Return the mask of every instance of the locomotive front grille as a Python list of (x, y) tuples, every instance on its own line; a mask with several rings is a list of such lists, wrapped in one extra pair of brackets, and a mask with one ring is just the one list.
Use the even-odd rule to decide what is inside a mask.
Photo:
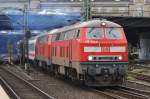
[(121, 56), (89, 56), (91, 60), (89, 61), (119, 61), (119, 57)]

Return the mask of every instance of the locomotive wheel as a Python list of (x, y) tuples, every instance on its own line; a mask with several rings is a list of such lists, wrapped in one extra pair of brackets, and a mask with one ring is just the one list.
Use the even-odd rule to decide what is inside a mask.
[(71, 79), (73, 81), (77, 79), (77, 73), (75, 69), (73, 68), (71, 68), (65, 67), (65, 78), (67, 79)]
[(45, 61), (43, 64), (44, 66), (44, 70), (45, 68), (46, 73), (49, 73), (49, 69), (47, 63)]
[(69, 77), (69, 68), (65, 67), (65, 78), (68, 79)]
[(59, 66), (55, 65), (54, 66), (54, 71), (55, 77), (58, 77), (59, 75)]
[(36, 67), (38, 66), (38, 62), (36, 60), (33, 62), (33, 66)]
[(85, 86), (85, 75), (81, 74), (79, 74), (79, 78), (78, 81), (79, 79), (79, 83), (81, 86)]
[(72, 81), (78, 80), (77, 79), (77, 73), (76, 69), (71, 68), (71, 77)]

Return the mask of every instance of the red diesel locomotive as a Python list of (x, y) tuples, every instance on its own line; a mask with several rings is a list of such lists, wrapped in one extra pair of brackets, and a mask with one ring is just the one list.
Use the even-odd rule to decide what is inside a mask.
[(29, 57), (30, 61), (31, 61), (46, 69), (48, 69), (56, 74), (61, 74), (68, 78), (75, 81), (78, 80), (82, 81), (85, 85), (92, 86), (112, 86), (121, 85), (125, 82), (126, 78), (128, 60), (127, 41), (123, 28), (119, 25), (115, 23), (109, 21), (101, 20), (90, 20), (92, 21), (83, 22), (73, 25), (58, 29), (53, 30), (46, 34), (42, 34), (29, 40)]

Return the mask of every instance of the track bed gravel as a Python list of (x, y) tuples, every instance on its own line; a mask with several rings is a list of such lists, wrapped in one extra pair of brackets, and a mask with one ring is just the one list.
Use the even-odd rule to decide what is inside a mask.
[(25, 72), (25, 71), (18, 66), (5, 66), (6, 69), (7, 67), (7, 69), (12, 71), (25, 79), (29, 80), (29, 81), (42, 90), (52, 96), (56, 99), (107, 99), (106, 97), (99, 95), (101, 94), (95, 93), (92, 91), (88, 90), (88, 88), (86, 88), (79, 86), (73, 84), (64, 80), (61, 80), (57, 78), (53, 77), (48, 74), (46, 74), (40, 71), (36, 70), (33, 68), (32, 68), (30, 73), (28, 76)]

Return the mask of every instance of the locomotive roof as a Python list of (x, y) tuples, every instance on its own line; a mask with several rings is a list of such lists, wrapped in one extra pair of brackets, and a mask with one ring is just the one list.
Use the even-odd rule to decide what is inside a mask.
[(29, 40), (36, 40), (40, 37), (47, 34), (48, 33), (43, 33), (39, 34), (30, 38)]
[(58, 33), (69, 30), (76, 29), (83, 27), (99, 27), (103, 22), (107, 24), (107, 27), (122, 27), (118, 24), (110, 21), (102, 20), (90, 20), (92, 21), (80, 22), (70, 26), (66, 26), (62, 28), (52, 30), (47, 33), (43, 33), (36, 36), (30, 38), (30, 40), (36, 40), (40, 37), (48, 34), (53, 34)]
[(51, 31), (49, 31), (49, 34), (52, 34), (61, 32), (65, 31), (79, 28), (84, 27), (99, 27), (102, 23), (106, 23), (107, 25), (107, 27), (122, 27), (118, 24), (110, 21), (102, 20), (93, 20), (84, 22), (77, 23), (75, 24), (70, 26), (66, 26), (62, 28), (58, 29), (55, 29)]

